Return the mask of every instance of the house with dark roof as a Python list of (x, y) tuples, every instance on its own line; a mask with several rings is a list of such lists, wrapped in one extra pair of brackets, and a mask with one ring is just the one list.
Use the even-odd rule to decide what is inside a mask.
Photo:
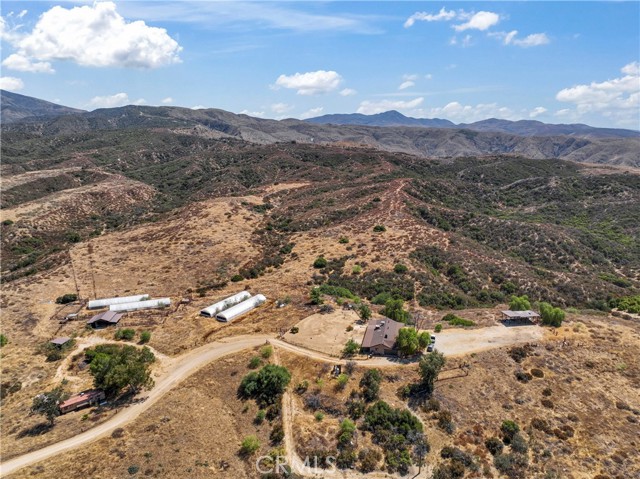
[(123, 314), (112, 311), (104, 311), (104, 312), (97, 314), (87, 321), (87, 324), (95, 329), (99, 329), (104, 328), (111, 325), (117, 325), (121, 318), (122, 318)]
[(387, 318), (382, 319), (374, 319), (369, 321), (362, 343), (362, 348), (363, 352), (367, 352), (378, 355), (397, 355), (398, 352), (395, 345), (397, 337), (401, 328), (404, 327), (404, 323), (397, 322)]

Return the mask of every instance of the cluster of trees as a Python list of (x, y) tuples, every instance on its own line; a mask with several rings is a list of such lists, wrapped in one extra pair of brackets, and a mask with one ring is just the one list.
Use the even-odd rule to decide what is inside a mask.
[(378, 401), (368, 408), (365, 414), (363, 428), (371, 432), (375, 443), (381, 446), (385, 454), (385, 460), (389, 472), (398, 472), (403, 475), (407, 473), (412, 463), (411, 450), (416, 444), (428, 445), (423, 434), (423, 426), (416, 416), (406, 409), (393, 408), (384, 401)]
[(430, 343), (430, 335), (427, 331), (419, 333), (412, 327), (400, 328), (396, 342), (396, 346), (401, 354), (405, 356), (410, 356), (424, 350)]
[(242, 380), (238, 390), (239, 396), (244, 399), (255, 399), (261, 407), (275, 404), (285, 390), (291, 379), (291, 374), (285, 367), (271, 364), (265, 366), (258, 372), (252, 372), (246, 375)]
[(633, 296), (628, 296), (609, 300), (609, 304), (608, 304), (610, 308), (616, 308), (622, 311), (625, 311), (632, 314), (640, 314), (640, 295)]
[(78, 297), (78, 295), (74, 293), (67, 293), (69, 294), (64, 294), (64, 295), (57, 298), (56, 299), (56, 303), (59, 304), (66, 304), (71, 303), (77, 301)]
[(149, 388), (153, 386), (153, 380), (151, 376), (150, 366), (155, 360), (155, 356), (148, 347), (139, 348), (129, 345), (110, 345), (99, 345), (92, 349), (88, 349), (85, 353), (86, 357), (90, 363), (90, 371), (94, 378), (94, 384), (96, 388), (102, 389), (108, 394), (114, 395), (127, 388), (134, 393), (143, 388)]

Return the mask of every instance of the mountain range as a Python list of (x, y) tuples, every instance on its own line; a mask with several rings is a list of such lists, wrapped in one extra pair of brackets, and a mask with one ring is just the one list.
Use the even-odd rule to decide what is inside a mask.
[(471, 123), (463, 123), (457, 124), (445, 119), (432, 119), (407, 117), (396, 110), (370, 115), (358, 114), (330, 114), (304, 120), (310, 123), (319, 124), (349, 125), (384, 126), (408, 126), (434, 128), (449, 128), (508, 133), (524, 136), (547, 136), (564, 135), (591, 138), (635, 138), (640, 137), (639, 131), (625, 129), (603, 128), (597, 128), (582, 124), (548, 124), (533, 120), (525, 120), (513, 121), (493, 118)]
[[(514, 154), (533, 159), (558, 158), (574, 161), (640, 167), (640, 133), (629, 130), (602, 129), (581, 125), (548, 125), (540, 122), (496, 120), (487, 120), (469, 125), (454, 125), (446, 120), (424, 120), (405, 117), (396, 111), (375, 115), (348, 115), (341, 117), (343, 121), (353, 121), (349, 124), (324, 123), (316, 119), (304, 121), (294, 119), (278, 120), (261, 119), (217, 109), (194, 110), (178, 107), (127, 106), (86, 112), (3, 91), (2, 96), (2, 120), (4, 133), (19, 132), (42, 136), (70, 135), (89, 131), (139, 128), (168, 128), (175, 131), (212, 138), (236, 138), (259, 144), (290, 142), (322, 144), (341, 144), (356, 147), (370, 147), (385, 151), (406, 153), (421, 157), (438, 158)], [(368, 121), (388, 126), (353, 124), (357, 121)], [(408, 122), (402, 126), (393, 123)]]

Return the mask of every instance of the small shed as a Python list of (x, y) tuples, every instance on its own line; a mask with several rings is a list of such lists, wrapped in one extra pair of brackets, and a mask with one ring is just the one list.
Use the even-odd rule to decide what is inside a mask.
[(72, 339), (69, 337), (58, 337), (50, 341), (50, 343), (56, 346), (61, 348), (68, 343)]
[(502, 315), (502, 320), (508, 321), (531, 322), (535, 323), (539, 320), (540, 316), (537, 312), (530, 310), (519, 311), (505, 310), (506, 311), (501, 311)]
[(104, 391), (95, 389), (97, 390), (92, 390), (84, 391), (71, 397), (65, 401), (61, 402), (58, 406), (62, 414), (76, 410), (86, 406), (89, 406), (93, 404), (98, 404), (106, 398)]
[(86, 322), (86, 323), (95, 329), (100, 329), (112, 325), (117, 325), (123, 315), (122, 313), (118, 313), (111, 311), (105, 311), (101, 313), (94, 316)]

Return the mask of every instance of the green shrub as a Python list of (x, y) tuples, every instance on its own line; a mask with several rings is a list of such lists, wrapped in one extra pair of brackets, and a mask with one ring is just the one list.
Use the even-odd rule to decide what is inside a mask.
[(376, 232), (384, 232), (386, 231), (386, 227), (383, 225), (376, 225), (373, 227), (373, 231)]
[(491, 437), (485, 440), (485, 446), (490, 453), (494, 456), (501, 453), (504, 447), (502, 442), (499, 438), (495, 437)]
[(454, 326), (467, 327), (475, 326), (475, 322), (458, 317), (454, 317), (456, 318), (450, 320), (449, 323), (450, 326)]
[(439, 333), (441, 332), (443, 327), (442, 324), (438, 323), (439, 324), (436, 324), (434, 329), (435, 333)]
[(313, 266), (314, 268), (319, 269), (324, 268), (326, 267), (328, 263), (326, 259), (322, 256), (320, 256), (314, 261)]
[(260, 354), (263, 359), (268, 359), (272, 356), (273, 352), (273, 347), (270, 345), (264, 345), (260, 350)]
[(134, 475), (138, 473), (140, 468), (136, 465), (130, 465), (127, 470), (130, 475)]
[(361, 379), (359, 385), (362, 391), (362, 396), (365, 401), (370, 402), (378, 399), (379, 395), (380, 384), (382, 380), (382, 375), (378, 369), (368, 369), (364, 374)]
[(73, 293), (69, 293), (64, 295), (57, 298), (56, 299), (56, 303), (59, 304), (66, 304), (71, 303), (77, 301), (78, 297), (77, 294)]
[(14, 224), (13, 220), (7, 219), (3, 221), (2, 220), (2, 225), (5, 226), (12, 226), (10, 225)]
[(408, 268), (406, 265), (399, 263), (394, 266), (394, 272), (398, 274), (404, 274), (408, 272)]
[(352, 269), (352, 274), (356, 275), (361, 273), (362, 271), (362, 266), (360, 265), (354, 265)]
[(2, 334), (0, 334), (0, 347), (4, 347), (7, 343), (8, 345), (8, 339), (6, 335)]
[(520, 430), (519, 426), (514, 421), (508, 420), (504, 420), (500, 428), (503, 435), (503, 442), (506, 444), (510, 444), (513, 438)]
[(242, 440), (240, 451), (241, 455), (249, 456), (256, 452), (260, 447), (260, 443), (258, 439), (255, 435), (249, 435)]
[(345, 356), (347, 357), (355, 355), (360, 349), (360, 348), (359, 344), (352, 339), (349, 339), (345, 345), (342, 352), (344, 357)]
[(349, 379), (349, 375), (342, 373), (344, 374), (341, 374), (337, 377), (336, 388), (341, 391), (344, 390), (347, 384)]
[(242, 275), (238, 274), (236, 274), (232, 276), (231, 279), (232, 282), (239, 282), (244, 280), (245, 279)]
[(341, 236), (343, 237), (340, 237), (339, 242), (341, 244), (345, 244), (349, 243), (349, 241), (348, 237), (344, 236)]
[(297, 334), (299, 332), (299, 328), (297, 326), (293, 326), (290, 330), (290, 333), (293, 334)]
[(314, 414), (314, 416), (315, 420), (319, 422), (320, 422), (324, 419), (325, 415), (320, 411), (319, 411)]
[(265, 410), (261, 409), (257, 412), (255, 419), (254, 417), (254, 422), (259, 425), (263, 423), (265, 419), (266, 415), (266, 414)]
[(262, 362), (260, 357), (258, 356), (253, 356), (250, 360), (248, 364), (248, 366), (250, 369), (254, 369), (258, 368), (261, 364)]
[(140, 334), (140, 342), (141, 344), (145, 344), (149, 342), (151, 339), (151, 332), (147, 331), (142, 331)]
[(135, 329), (125, 328), (123, 329), (118, 329), (115, 334), (114, 336), (116, 340), (132, 340), (135, 336)]

